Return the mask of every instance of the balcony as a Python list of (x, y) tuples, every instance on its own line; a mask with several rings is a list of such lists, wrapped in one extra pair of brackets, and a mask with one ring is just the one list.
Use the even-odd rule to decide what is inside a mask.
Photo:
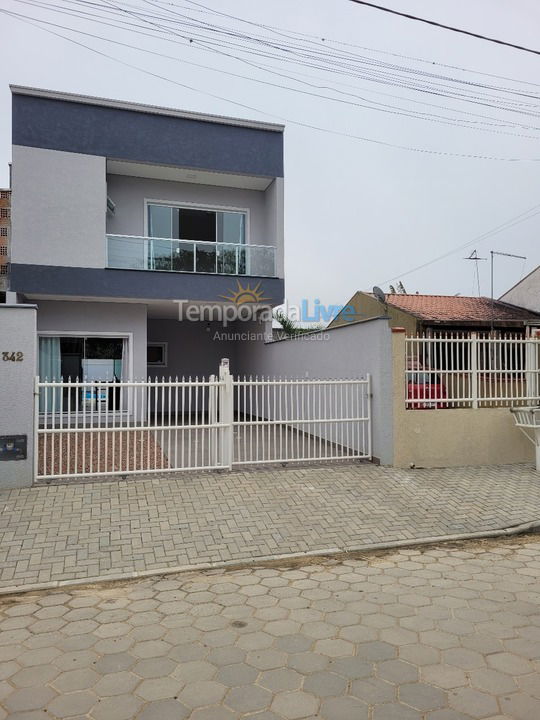
[(193, 273), (203, 273), (225, 275), (276, 277), (275, 246), (269, 246), (178, 240), (165, 238), (107, 235), (107, 268)]

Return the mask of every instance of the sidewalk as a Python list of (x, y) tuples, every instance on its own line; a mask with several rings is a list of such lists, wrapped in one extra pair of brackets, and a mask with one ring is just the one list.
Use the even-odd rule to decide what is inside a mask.
[(96, 578), (216, 562), (245, 562), (254, 558), (310, 552), (350, 550), (373, 544), (500, 529), (540, 519), (540, 476), (528, 465), (432, 470), (403, 470), (359, 464), (261, 470), (219, 474), (178, 474), (117, 481), (66, 484), (0, 492), (0, 591), (8, 587)]

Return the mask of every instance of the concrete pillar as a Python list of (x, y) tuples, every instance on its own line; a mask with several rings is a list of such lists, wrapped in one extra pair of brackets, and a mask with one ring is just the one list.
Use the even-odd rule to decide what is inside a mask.
[(37, 340), (36, 327), (37, 309), (35, 305), (0, 305), (0, 485), (0, 489), (32, 486), (34, 473), (34, 385), (37, 368)]

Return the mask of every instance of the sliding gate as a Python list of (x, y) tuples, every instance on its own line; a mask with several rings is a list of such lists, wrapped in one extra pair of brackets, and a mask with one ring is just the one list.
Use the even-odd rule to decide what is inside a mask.
[(233, 464), (242, 465), (290, 462), (320, 461), (371, 458), (371, 400), (370, 377), (363, 379), (352, 379), (346, 380), (247, 378), (233, 380), (235, 403)]
[(232, 378), (227, 361), (222, 361), (219, 375), (208, 378), (157, 379), (138, 382), (52, 381), (35, 379), (35, 477), (39, 480), (113, 476), (193, 470), (231, 469), (235, 466), (311, 461), (328, 461), (371, 458), (371, 378), (333, 380), (309, 379)]

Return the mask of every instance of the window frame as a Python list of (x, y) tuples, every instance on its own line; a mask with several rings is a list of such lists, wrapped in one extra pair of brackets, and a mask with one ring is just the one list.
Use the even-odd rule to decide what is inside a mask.
[(162, 348), (162, 362), (148, 362), (148, 355), (147, 358), (147, 367), (167, 367), (168, 363), (168, 342), (152, 341), (147, 341), (147, 351), (150, 346)]
[[(245, 232), (243, 245), (250, 244), (251, 221), (250, 212), (250, 208), (242, 207), (219, 205), (205, 204), (159, 199), (144, 198), (144, 237), (149, 238), (149, 205), (161, 205), (172, 208), (191, 210), (200, 210), (216, 213), (216, 226), (217, 224), (217, 213), (221, 212), (242, 213), (245, 217)], [(216, 244), (221, 244), (238, 245), (234, 243), (221, 243), (216, 239)], [(176, 240), (188, 242), (200, 242), (198, 241), (181, 240), (181, 238)], [(217, 226), (216, 228), (216, 237), (217, 239)]]
[[(103, 332), (73, 331), (59, 330), (57, 331), (37, 331), (38, 344), (40, 337), (61, 337), (88, 338), (116, 338), (127, 339), (128, 356), (127, 360), (128, 378), (123, 379), (127, 382), (131, 382), (133, 378), (133, 333), (123, 331), (117, 332)], [(39, 351), (36, 358), (36, 374), (39, 378)]]

